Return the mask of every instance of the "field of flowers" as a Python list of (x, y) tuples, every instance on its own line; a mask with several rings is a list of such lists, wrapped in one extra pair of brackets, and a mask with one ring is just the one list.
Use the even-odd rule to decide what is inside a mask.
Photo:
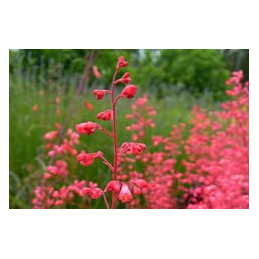
[[(209, 97), (193, 99), (191, 95), (182, 95), (175, 99), (167, 98), (156, 100), (151, 94), (143, 92), (127, 70), (128, 61), (121, 55), (114, 69), (110, 89), (94, 89), (84, 92), (80, 83), (75, 94), (68, 88), (66, 95), (56, 87), (57, 91), (48, 92), (44, 90), (35, 91), (30, 89), (25, 90), (11, 85), (10, 89), (10, 208), (63, 209), (89, 209), (94, 208), (127, 209), (249, 209), (249, 83), (243, 81), (243, 71), (233, 72), (226, 84), (226, 101), (219, 104), (208, 102)], [(97, 82), (102, 76), (97, 65), (87, 69), (93, 74)]]

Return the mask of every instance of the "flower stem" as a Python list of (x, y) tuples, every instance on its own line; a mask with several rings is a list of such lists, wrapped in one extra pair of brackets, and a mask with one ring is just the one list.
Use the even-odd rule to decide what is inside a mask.
[[(113, 180), (116, 180), (117, 178), (118, 159), (118, 150), (117, 137), (116, 118), (116, 104), (114, 94), (114, 90), (115, 82), (114, 84), (118, 71), (119, 67), (116, 67), (115, 74), (114, 72), (111, 88), (111, 98), (112, 104), (113, 122), (113, 144), (114, 154), (113, 169), (114, 167), (113, 174)], [(112, 201), (112, 208), (113, 210), (116, 206), (116, 201), (117, 199), (114, 193), (113, 192)]]
[(103, 163), (109, 167), (112, 172), (114, 171), (114, 169), (112, 165), (103, 157), (105, 156), (100, 156), (100, 157), (103, 161)]
[(110, 209), (110, 207), (107, 200), (104, 192), (103, 191), (103, 196), (105, 204), (107, 209)]
[(107, 135), (113, 138), (113, 134), (108, 131), (104, 128), (102, 127), (100, 130)]

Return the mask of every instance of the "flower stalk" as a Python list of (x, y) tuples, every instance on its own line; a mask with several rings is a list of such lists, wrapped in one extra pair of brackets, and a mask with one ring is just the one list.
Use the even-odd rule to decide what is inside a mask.
[[(141, 143), (124, 143), (120, 149), (118, 147), (118, 140), (116, 114), (116, 106), (118, 101), (123, 98), (132, 98), (135, 96), (137, 88), (135, 85), (126, 85), (118, 96), (115, 96), (115, 87), (119, 84), (126, 84), (130, 82), (130, 75), (127, 71), (121, 78), (117, 79), (117, 76), (120, 69), (127, 66), (127, 61), (121, 56), (118, 61), (112, 80), (110, 90), (94, 90), (93, 93), (97, 100), (102, 100), (107, 95), (111, 95), (111, 110), (103, 111), (97, 114), (97, 119), (105, 121), (109, 121), (112, 120), (112, 133), (108, 131), (102, 126), (97, 123), (91, 121), (75, 125), (77, 132), (82, 134), (89, 135), (94, 134), (96, 130), (100, 130), (113, 139), (113, 164), (106, 160), (101, 151), (86, 154), (83, 150), (77, 157), (77, 159), (82, 166), (90, 166), (96, 158), (102, 159), (103, 163), (112, 171), (112, 180), (108, 184), (109, 188), (106, 187), (102, 193), (106, 208), (115, 209), (118, 198), (122, 203), (131, 202), (133, 197), (131, 192), (132, 186), (130, 183), (121, 182), (117, 181), (117, 175), (119, 163), (119, 157), (122, 152), (130, 152), (131, 154), (138, 155), (145, 147), (145, 145)], [(86, 189), (86, 193), (91, 195), (95, 198), (100, 197), (100, 189), (95, 185), (92, 189)], [(105, 191), (112, 191), (112, 196), (111, 207), (109, 204), (105, 195)]]

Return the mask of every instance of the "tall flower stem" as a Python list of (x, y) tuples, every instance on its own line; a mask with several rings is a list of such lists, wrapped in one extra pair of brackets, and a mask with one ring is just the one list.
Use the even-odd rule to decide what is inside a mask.
[(106, 198), (105, 193), (101, 194), (103, 195), (104, 201), (107, 209), (110, 209), (110, 207)]
[[(114, 167), (113, 174), (113, 180), (116, 180), (117, 178), (118, 160), (118, 148), (117, 137), (116, 118), (116, 104), (114, 94), (114, 90), (115, 82), (114, 84), (118, 71), (118, 67), (116, 67), (115, 73), (114, 73), (112, 81), (111, 90), (112, 112), (113, 116), (113, 144), (114, 154), (113, 169)], [(116, 202), (117, 198), (115, 194), (113, 192), (112, 199), (112, 204), (111, 208), (114, 209), (116, 206)]]

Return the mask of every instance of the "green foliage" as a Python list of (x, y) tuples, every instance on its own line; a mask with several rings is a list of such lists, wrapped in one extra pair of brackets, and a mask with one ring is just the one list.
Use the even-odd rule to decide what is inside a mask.
[(185, 89), (196, 95), (200, 94), (204, 94), (204, 91), (211, 91), (216, 98), (220, 98), (224, 93), (225, 88), (224, 83), (230, 74), (228, 70), (222, 54), (219, 50), (209, 50), (195, 49), (191, 50), (183, 49), (178, 49), (174, 50), (165, 50), (155, 51), (145, 50), (145, 57), (141, 62), (139, 72), (141, 82), (147, 84), (153, 88), (162, 88), (161, 86), (165, 85), (165, 88), (172, 88), (178, 85), (183, 85)]
[[(163, 50), (95, 50), (94, 65), (97, 65), (102, 75), (102, 79), (98, 82), (105, 88), (109, 87), (115, 64), (118, 56), (123, 55), (128, 60), (130, 65), (127, 69), (138, 84), (145, 91), (153, 91), (157, 97), (161, 98), (165, 95), (164, 91), (168, 91), (177, 85), (183, 85), (185, 89), (196, 95), (200, 94), (204, 94), (204, 91), (212, 91), (214, 95), (218, 100), (224, 93), (224, 82), (230, 74), (222, 51), (210, 49), (179, 49), (167, 50)], [(28, 50), (10, 51), (10, 73), (12, 74), (19, 67), (23, 74), (29, 73), (31, 75), (34, 71), (37, 82), (41, 82), (44, 78), (55, 80), (58, 76), (69, 77), (82, 74), (85, 64), (85, 57), (91, 50), (70, 49), (42, 50)], [(94, 77), (91, 75), (89, 85), (94, 84)], [(49, 82), (45, 82), (46, 88)]]

